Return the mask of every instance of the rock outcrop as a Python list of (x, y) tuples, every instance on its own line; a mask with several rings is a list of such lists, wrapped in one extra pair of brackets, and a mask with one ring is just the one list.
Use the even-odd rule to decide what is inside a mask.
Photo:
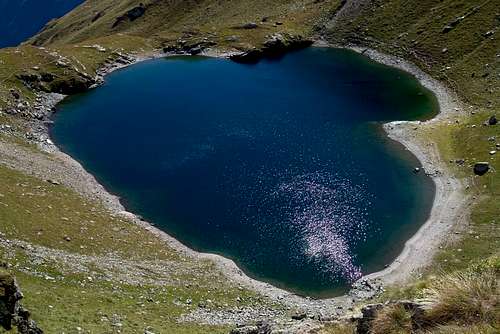
[(145, 14), (146, 10), (145, 4), (141, 3), (137, 6), (131, 9), (124, 14), (116, 18), (115, 22), (113, 23), (112, 28), (116, 27), (120, 24), (124, 22), (128, 21), (132, 22), (141, 17)]
[(479, 176), (481, 176), (485, 174), (489, 171), (490, 167), (488, 162), (479, 162), (475, 164), (473, 169), (475, 174)]
[(43, 334), (43, 332), (34, 321), (30, 319), (30, 313), (20, 305), (20, 301), (23, 297), (14, 277), (6, 273), (0, 273), (0, 326), (6, 330), (10, 330), (14, 327), (17, 327), (17, 332), (21, 334)]
[(188, 41), (181, 39), (177, 41), (177, 42), (173, 44), (169, 44), (163, 47), (163, 51), (168, 54), (178, 54), (197, 55), (209, 48), (217, 45), (217, 43), (207, 38), (200, 40), (196, 40), (188, 42)]
[(300, 35), (294, 35), (286, 33), (277, 33), (268, 36), (260, 48), (253, 48), (231, 56), (230, 59), (236, 62), (243, 63), (255, 63), (264, 58), (270, 58), (280, 56), (290, 51), (304, 48), (309, 46), (312, 44), (312, 40), (307, 39)]

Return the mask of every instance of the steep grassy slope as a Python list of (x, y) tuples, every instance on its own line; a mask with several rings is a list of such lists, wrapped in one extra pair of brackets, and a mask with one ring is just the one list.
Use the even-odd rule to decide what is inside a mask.
[[(179, 0), (161, 1), (157, 0), (141, 1), (106, 1), (90, 0), (63, 18), (48, 24), (44, 31), (29, 41), (37, 45), (55, 45), (79, 42), (99, 36), (121, 33), (160, 40), (174, 38), (185, 35), (190, 36), (197, 35), (212, 36), (221, 41), (228, 36), (237, 35), (243, 35), (244, 39), (253, 40), (264, 34), (286, 29), (304, 33), (308, 31), (317, 20), (317, 16), (326, 12), (325, 8), (337, 6), (340, 1), (332, 0), (323, 1), (289, 0), (266, 1), (262, 0), (235, 1), (227, 0)], [(242, 29), (244, 25), (251, 22), (260, 24), (256, 29)], [(138, 12), (127, 16), (128, 12), (133, 8)]]

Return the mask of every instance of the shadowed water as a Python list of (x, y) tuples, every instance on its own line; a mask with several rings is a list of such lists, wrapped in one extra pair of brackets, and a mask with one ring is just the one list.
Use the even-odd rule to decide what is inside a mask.
[(302, 294), (323, 297), (340, 293), (363, 274), (381, 269), (398, 255), (404, 244), (428, 217), (434, 196), (434, 185), (428, 177), (412, 172), (419, 162), (398, 144), (389, 140), (381, 128), (382, 121), (428, 118), (437, 111), (435, 98), (412, 77), (400, 71), (378, 64), (350, 51), (312, 48), (254, 65), (237, 64), (227, 60), (196, 57), (177, 57), (145, 62), (110, 75), (103, 87), (67, 100), (59, 106), (52, 133), (53, 138), (60, 147), (77, 159), (111, 191), (121, 196), (128, 209), (141, 215), (194, 249), (222, 254), (234, 260), (249, 275)]
[(0, 11), (1, 15), (0, 24), (0, 48), (16, 46), (30, 37), (34, 35), (44, 27), (50, 20), (58, 18), (62, 16), (84, 1), (82, 0), (0, 0)]

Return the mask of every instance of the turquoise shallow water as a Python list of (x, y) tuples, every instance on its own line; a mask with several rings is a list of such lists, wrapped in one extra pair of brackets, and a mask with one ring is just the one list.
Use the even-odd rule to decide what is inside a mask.
[(392, 120), (430, 118), (437, 110), (435, 98), (412, 77), (400, 71), (378, 64), (350, 51), (312, 48), (253, 65), (237, 64), (227, 60), (198, 57), (177, 57), (144, 62), (110, 75), (103, 87), (65, 100), (58, 108), (51, 136), (62, 149), (77, 159), (112, 192), (119, 195), (128, 209), (141, 215), (194, 249), (221, 254), (234, 260), (249, 275), (299, 293), (319, 297), (331, 296), (342, 292), (361, 275), (381, 269), (400, 253), (404, 244), (428, 217), (434, 196), (434, 186), (430, 178), (412, 172), (419, 162), (400, 145), (388, 139), (381, 128), (381, 123)]

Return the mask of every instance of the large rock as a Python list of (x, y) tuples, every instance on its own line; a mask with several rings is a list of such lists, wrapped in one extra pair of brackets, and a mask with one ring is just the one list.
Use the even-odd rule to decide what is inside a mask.
[(373, 304), (365, 306), (361, 310), (362, 316), (356, 319), (357, 323), (356, 328), (358, 334), (369, 334), (371, 331), (371, 325), (376, 316), (378, 312), (384, 308), (384, 304)]
[(490, 117), (488, 121), (488, 124), (491, 125), (495, 125), (499, 122), (498, 121), (495, 115), (494, 115)]
[(278, 54), (282, 54), (288, 51), (293, 50), (304, 48), (310, 46), (313, 42), (298, 35), (293, 35), (285, 33), (277, 33), (267, 37), (267, 38), (263, 44), (263, 51), (266, 55), (270, 56)]
[(134, 21), (144, 15), (146, 11), (146, 6), (145, 8), (144, 4), (140, 3), (139, 6), (137, 6), (131, 9), (124, 14), (116, 18), (115, 22), (113, 23), (112, 28), (114, 28), (120, 24), (120, 23), (128, 21)]
[(84, 92), (86, 91), (96, 83), (94, 79), (90, 79), (79, 75), (75, 75), (67, 78), (57, 78), (48, 84), (48, 89), (50, 92), (62, 94), (67, 95), (71, 95)]
[(7, 273), (0, 272), (0, 326), (6, 330), (10, 331), (15, 325), (17, 329), (18, 334), (43, 334), (43, 332), (34, 321), (30, 319), (30, 313), (20, 305), (20, 301), (23, 297), (14, 277)]
[(474, 165), (474, 169), (473, 169), (475, 174), (481, 176), (485, 174), (489, 171), (490, 167), (488, 162), (479, 162)]
[(241, 63), (256, 63), (263, 58), (270, 58), (280, 56), (289, 51), (295, 50), (307, 47), (311, 45), (312, 41), (304, 38), (299, 35), (293, 35), (286, 33), (277, 33), (275, 34), (269, 35), (263, 43), (261, 48), (253, 48), (230, 57), (231, 60)]
[(19, 306), (18, 302), (23, 298), (23, 296), (19, 289), (15, 280), (11, 275), (4, 273), (0, 273), (0, 325), (7, 330), (11, 330), (13, 325), (14, 318), (18, 311)]
[(254, 325), (247, 325), (240, 327), (231, 330), (230, 334), (271, 334), (273, 331), (272, 325), (266, 322), (260, 322)]
[(242, 26), (243, 29), (254, 29), (258, 28), (258, 25), (256, 23), (252, 22), (248, 23), (247, 23)]
[(258, 62), (263, 58), (263, 54), (262, 50), (258, 49), (253, 49), (237, 54), (231, 56), (230, 59), (238, 63), (240, 63), (253, 64)]

